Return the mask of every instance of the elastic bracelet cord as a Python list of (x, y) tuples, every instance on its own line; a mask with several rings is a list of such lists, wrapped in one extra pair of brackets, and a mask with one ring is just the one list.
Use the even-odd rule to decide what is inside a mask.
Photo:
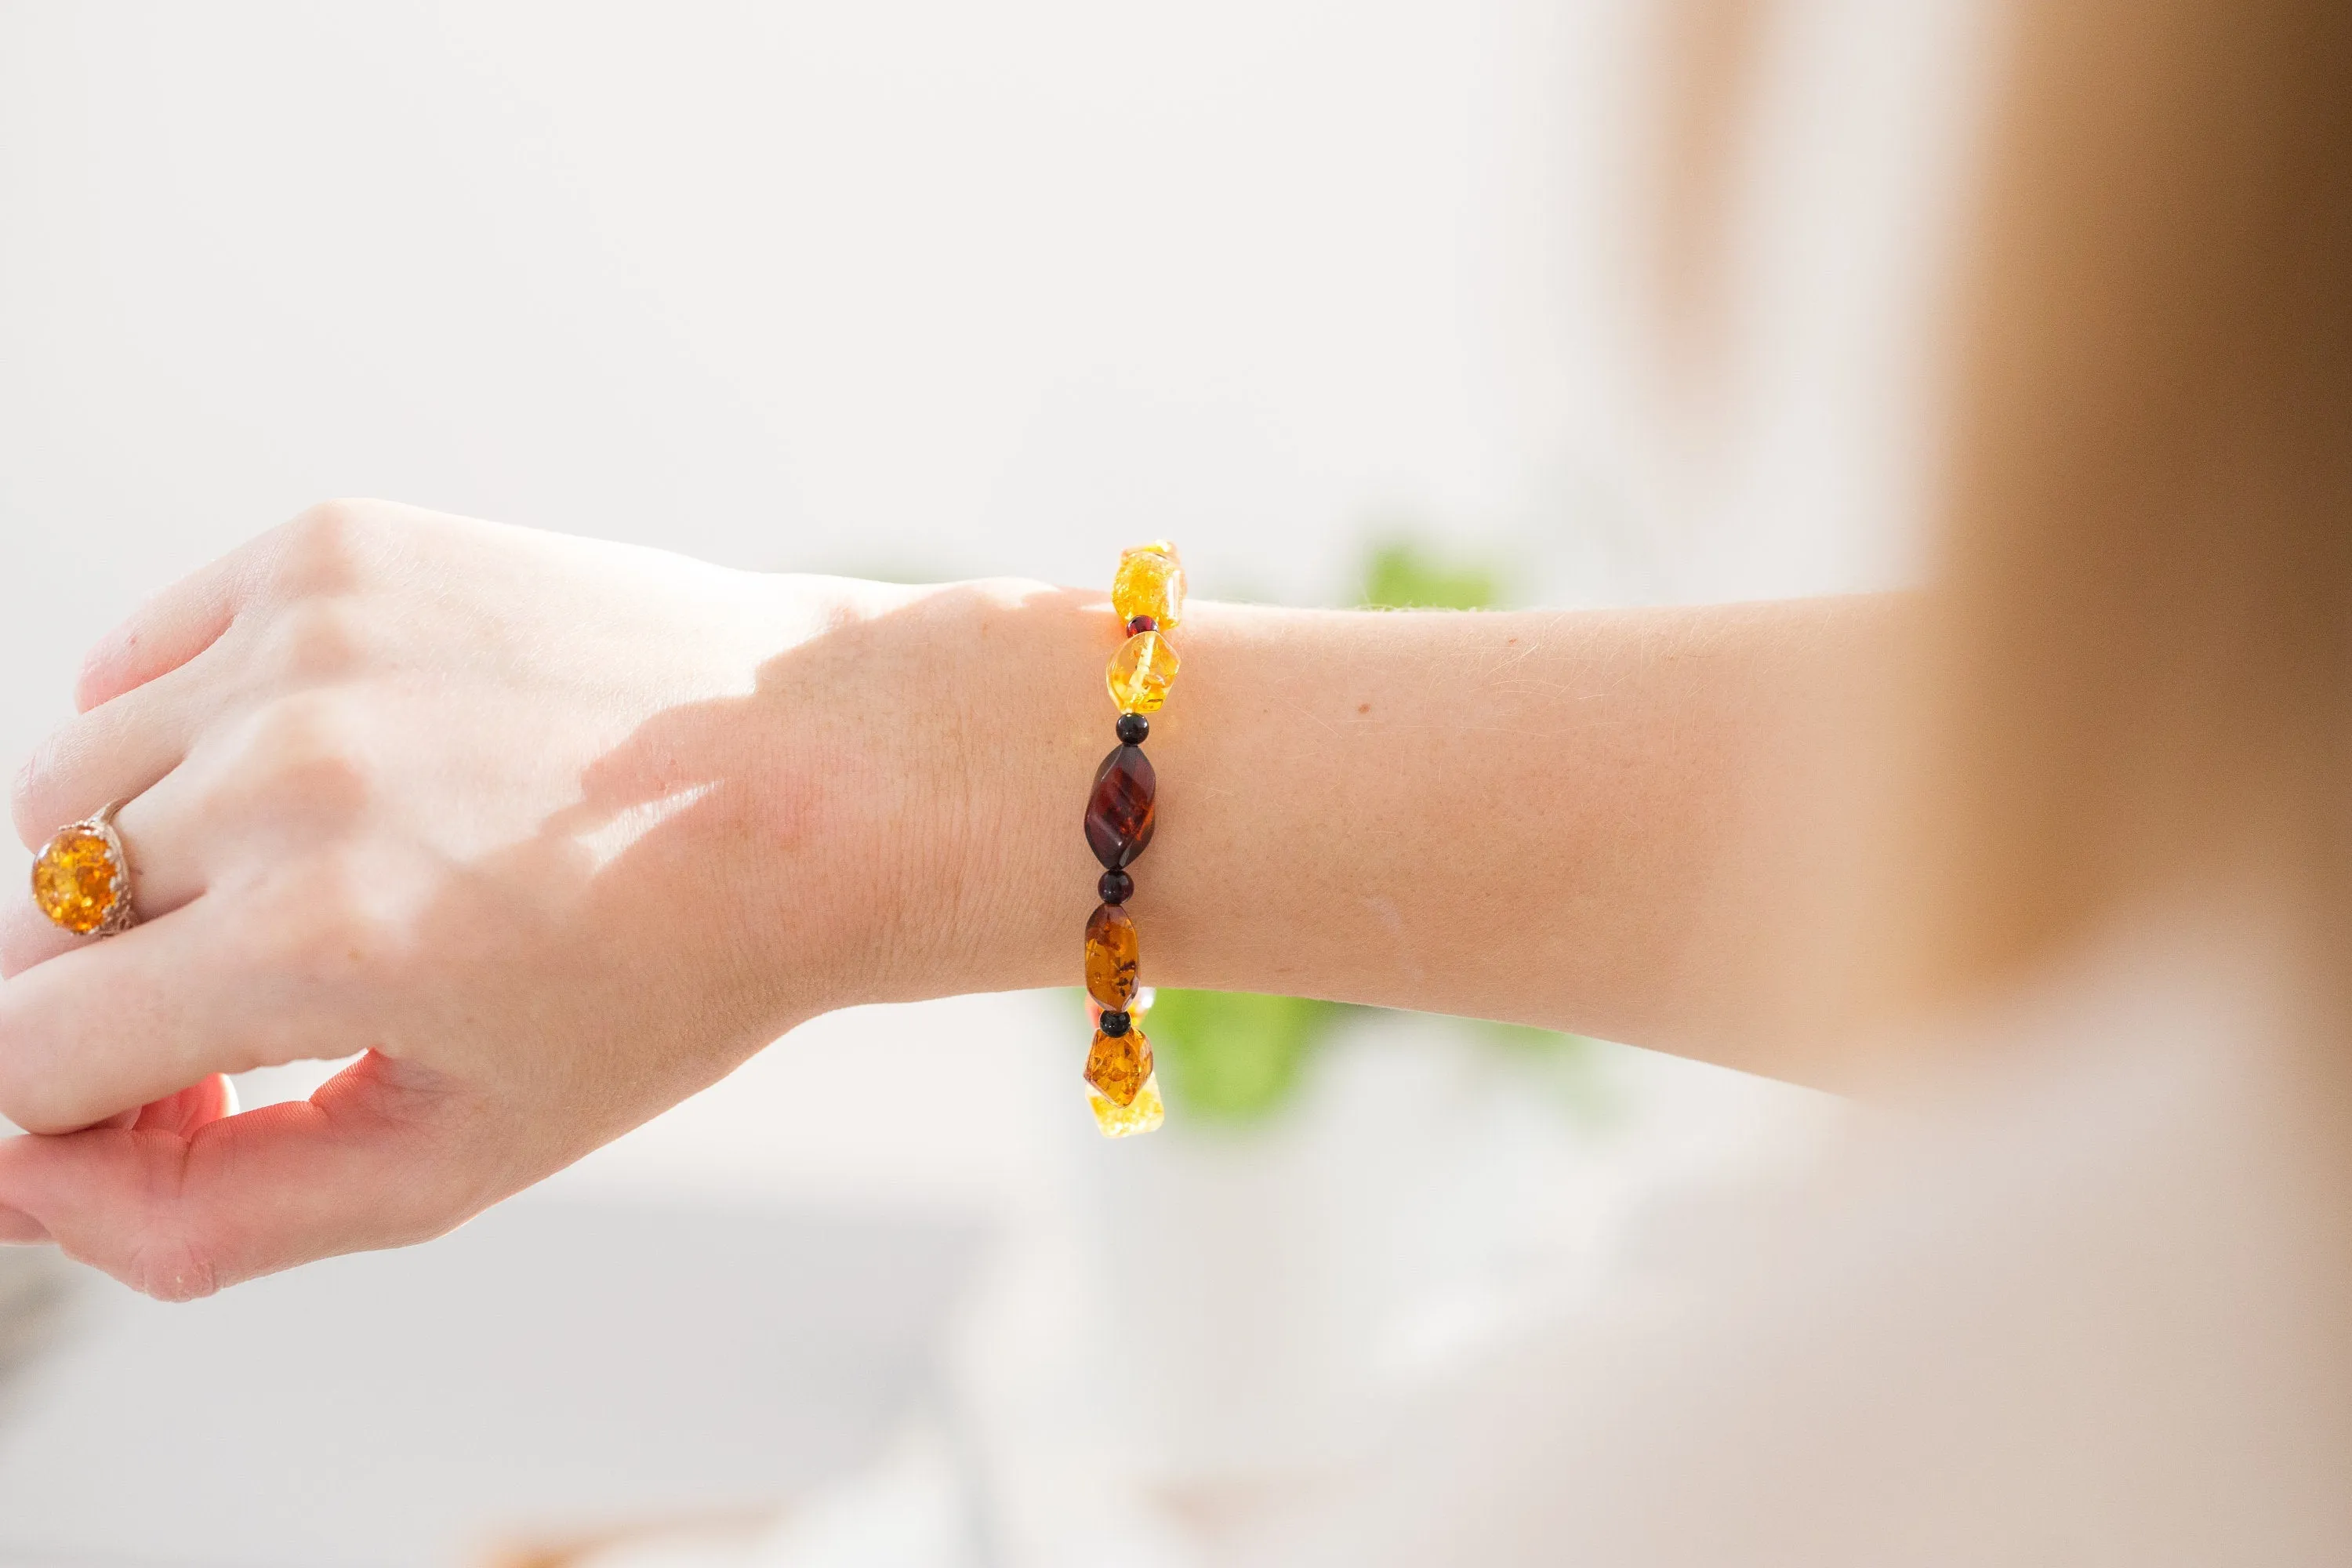
[(1096, 1028), (1085, 1069), (1088, 1103), (1105, 1137), (1121, 1137), (1157, 1130), (1165, 1119), (1150, 1044), (1140, 1026), (1151, 993), (1139, 986), (1139, 939), (1126, 905), (1136, 886), (1129, 868), (1149, 847), (1155, 826), (1156, 776), (1142, 747), (1150, 733), (1151, 714), (1163, 706), (1180, 666), (1167, 634), (1181, 622), (1186, 583), (1175, 547), (1162, 541), (1123, 551), (1114, 580), (1111, 600), (1127, 635), (1106, 671), (1108, 690), (1119, 711), (1114, 728), (1118, 743), (1098, 766), (1083, 822), (1087, 844), (1105, 868), (1098, 883), (1099, 904), (1087, 921), (1084, 972)]

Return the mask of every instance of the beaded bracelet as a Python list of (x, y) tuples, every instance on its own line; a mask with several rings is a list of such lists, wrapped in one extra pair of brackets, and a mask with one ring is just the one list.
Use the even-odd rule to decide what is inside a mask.
[(1155, 773), (1141, 747), (1150, 733), (1149, 715), (1162, 707), (1180, 665), (1165, 634), (1181, 621), (1185, 588), (1182, 567), (1173, 545), (1161, 541), (1124, 551), (1114, 579), (1111, 600), (1128, 635), (1106, 672), (1108, 689), (1119, 710), (1114, 730), (1118, 742), (1097, 769), (1083, 822), (1087, 844), (1105, 868), (1097, 885), (1101, 901), (1086, 923), (1085, 973), (1096, 1030), (1085, 1069), (1088, 1103), (1105, 1137), (1120, 1137), (1154, 1131), (1165, 1118), (1150, 1047), (1139, 1025), (1151, 994), (1139, 987), (1139, 942), (1134, 922), (1124, 907), (1135, 886), (1128, 868), (1147, 848), (1154, 831)]

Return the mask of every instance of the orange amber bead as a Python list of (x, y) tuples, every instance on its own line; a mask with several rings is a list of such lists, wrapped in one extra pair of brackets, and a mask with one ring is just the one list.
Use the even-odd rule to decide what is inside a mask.
[(1134, 999), (1138, 987), (1139, 941), (1134, 922), (1123, 908), (1107, 903), (1098, 906), (1087, 923), (1085, 941), (1085, 969), (1087, 991), (1094, 1001), (1108, 1010), (1122, 1010)]
[(1112, 750), (1100, 765), (1084, 819), (1085, 835), (1091, 848), (1106, 869), (1118, 869), (1133, 862), (1150, 842), (1155, 824), (1156, 774), (1140, 747), (1123, 745)]
[(1097, 1031), (1087, 1062), (1084, 1078), (1090, 1087), (1114, 1104), (1123, 1108), (1132, 1106), (1154, 1069), (1150, 1044), (1141, 1032), (1130, 1028), (1125, 1035), (1114, 1037)]
[(1149, 616), (1160, 630), (1173, 630), (1181, 622), (1186, 586), (1183, 570), (1174, 546), (1164, 540), (1123, 551), (1114, 579), (1112, 592), (1113, 607), (1122, 621), (1131, 621), (1139, 616)]

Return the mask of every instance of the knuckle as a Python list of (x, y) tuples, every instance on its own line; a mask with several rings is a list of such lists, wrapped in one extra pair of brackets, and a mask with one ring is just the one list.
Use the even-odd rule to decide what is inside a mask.
[(376, 1245), (388, 1247), (410, 1247), (438, 1239), (467, 1222), (487, 1205), (471, 1199), (470, 1188), (446, 1178), (436, 1180), (428, 1173), (416, 1183), (416, 1191), (394, 1204), (383, 1216)]
[(262, 810), (289, 824), (302, 822), (328, 826), (347, 825), (366, 811), (372, 792), (369, 772), (341, 700), (312, 690), (289, 695), (268, 703), (256, 713), (228, 787), (238, 810)]
[(275, 669), (289, 685), (302, 686), (348, 674), (360, 664), (365, 644), (359, 618), (346, 600), (312, 595), (299, 601), (277, 616), (268, 634), (268, 656)]
[(87, 650), (78, 665), (72, 689), (74, 704), (78, 711), (86, 711), (100, 705), (106, 696), (122, 689), (115, 673), (124, 658), (124, 635), (119, 633), (108, 637)]
[(159, 1301), (181, 1303), (200, 1300), (216, 1294), (223, 1282), (214, 1250), (198, 1236), (184, 1234), (154, 1237), (137, 1251), (127, 1284)]
[(246, 754), (249, 763), (266, 769), (302, 765), (320, 757), (340, 755), (346, 750), (347, 729), (341, 699), (331, 694), (314, 692), (289, 693), (265, 702), (255, 711), (247, 737)]
[(225, 1212), (191, 1200), (191, 1145), (180, 1141), (145, 1144), (139, 1150), (141, 1223), (132, 1233), (131, 1245), (119, 1268), (110, 1268), (125, 1284), (162, 1302), (188, 1302), (209, 1297), (236, 1278), (227, 1268), (231, 1219)]
[(19, 768), (11, 784), (10, 801), (12, 818), (21, 841), (26, 849), (37, 849), (59, 824), (49, 819), (54, 812), (49, 803), (57, 796), (58, 738), (52, 737), (40, 742)]
[(85, 785), (96, 764), (102, 761), (105, 732), (88, 719), (79, 719), (56, 730), (38, 742), (21, 766), (11, 784), (10, 802), (12, 816), (26, 848), (36, 849), (64, 824), (105, 803), (79, 799), (78, 785)]
[(372, 544), (381, 526), (381, 508), (374, 502), (351, 500), (330, 500), (311, 505), (280, 528), (271, 580), (278, 595), (288, 599), (347, 592), (361, 581)]

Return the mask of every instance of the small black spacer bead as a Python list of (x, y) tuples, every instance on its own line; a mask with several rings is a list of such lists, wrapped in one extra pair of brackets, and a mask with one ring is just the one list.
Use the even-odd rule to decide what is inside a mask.
[(1129, 636), (1156, 630), (1156, 622), (1153, 616), (1145, 615), (1133, 617), (1127, 623), (1127, 631)]
[(1104, 1011), (1099, 1016), (1098, 1027), (1105, 1036), (1112, 1037), (1123, 1037), (1129, 1033), (1131, 1026), (1131, 1020), (1129, 1012), (1122, 1011)]
[(1121, 905), (1130, 897), (1134, 889), (1133, 877), (1122, 869), (1112, 869), (1104, 872), (1098, 882), (1098, 892), (1103, 902), (1111, 905)]
[(1117, 737), (1123, 744), (1133, 745), (1141, 744), (1148, 737), (1150, 731), (1150, 721), (1144, 714), (1134, 712), (1123, 712), (1118, 718), (1115, 728)]

